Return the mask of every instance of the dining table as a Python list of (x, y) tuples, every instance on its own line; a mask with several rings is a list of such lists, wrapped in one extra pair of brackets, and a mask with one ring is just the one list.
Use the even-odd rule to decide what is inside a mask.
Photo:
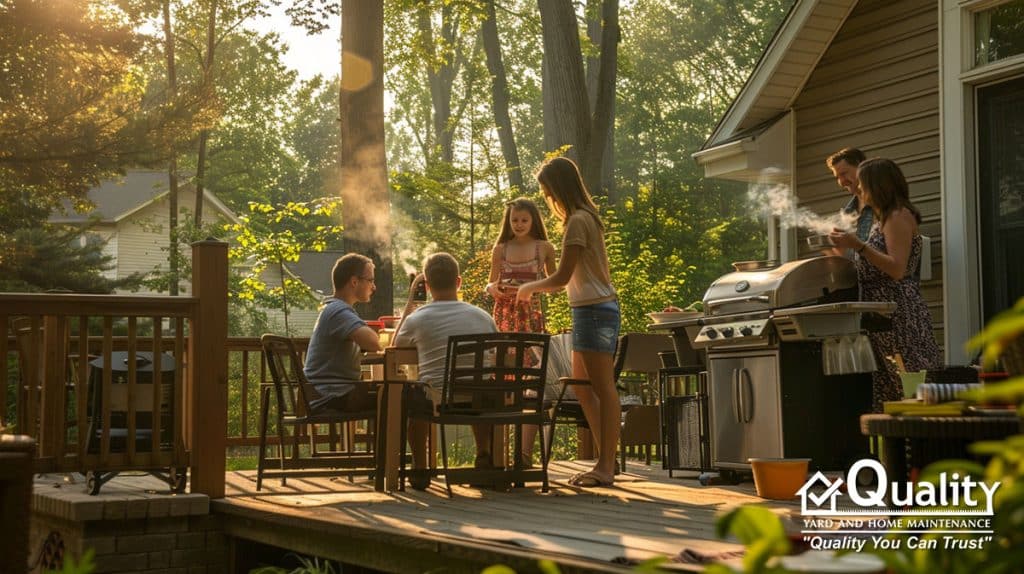
[(391, 492), (399, 489), (400, 481), (402, 405), (403, 387), (409, 384), (418, 384), (415, 376), (418, 356), (415, 348), (404, 348), (388, 347), (382, 352), (365, 354), (362, 358), (362, 366), (368, 367), (370, 380), (378, 389), (378, 410), (375, 447), (377, 472), (374, 477), (374, 489), (381, 492)]
[[(374, 477), (374, 490), (381, 492), (392, 492), (401, 489), (400, 471), (402, 452), (402, 403), (405, 386), (424, 384), (418, 380), (418, 355), (416, 347), (386, 347), (383, 352), (363, 354), (362, 364), (367, 369), (370, 382), (378, 388), (378, 412), (375, 438), (376, 465), (377, 471)], [(496, 427), (492, 434), (491, 452), (493, 457), (492, 463), (497, 467), (505, 467), (512, 461), (508, 456), (509, 439), (506, 427)], [(435, 453), (438, 444), (437, 429), (431, 428), (431, 448), (428, 454), (429, 467), (436, 468), (437, 464)]]

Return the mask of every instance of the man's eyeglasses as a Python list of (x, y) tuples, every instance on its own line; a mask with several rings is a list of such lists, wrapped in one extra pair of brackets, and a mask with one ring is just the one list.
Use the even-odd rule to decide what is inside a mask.
[(360, 275), (359, 279), (361, 279), (370, 283), (376, 284), (375, 283), (375, 277), (361, 277)]

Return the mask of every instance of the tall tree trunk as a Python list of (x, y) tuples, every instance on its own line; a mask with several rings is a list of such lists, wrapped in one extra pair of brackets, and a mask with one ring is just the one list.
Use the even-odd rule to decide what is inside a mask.
[[(177, 149), (172, 145), (169, 151), (168, 174), (168, 197), (169, 219), (168, 223), (169, 237), (169, 266), (168, 289), (169, 295), (175, 296), (179, 293), (178, 204)], [(162, 5), (163, 25), (168, 88), (168, 99), (173, 101), (177, 95), (175, 52), (175, 43), (171, 21), (170, 0), (163, 0)]]
[(593, 133), (592, 140), (595, 152), (593, 160), (596, 164), (588, 167), (594, 172), (597, 181), (601, 182), (596, 190), (604, 189), (606, 193), (610, 193), (604, 183), (613, 181), (613, 138), (615, 103), (615, 88), (617, 80), (617, 51), (621, 33), (618, 22), (619, 0), (603, 0), (601, 15), (600, 56), (595, 105), (592, 109), (591, 128)]
[[(454, 160), (454, 123), (452, 119), (451, 101), (454, 82), (464, 58), (461, 47), (456, 41), (458, 21), (450, 4), (444, 3), (441, 10), (441, 34), (444, 45), (454, 50), (453, 54), (437, 57), (429, 0), (421, 0), (417, 7), (417, 22), (424, 52), (428, 55), (427, 73), (433, 111), (433, 129), (439, 151), (439, 160), (451, 164)], [(432, 152), (429, 157), (434, 157)]]
[[(549, 145), (547, 129), (545, 147), (549, 150), (566, 145), (572, 146), (567, 155), (578, 162), (585, 184), (594, 193), (602, 193), (601, 177), (606, 139), (612, 120), (611, 113), (614, 95), (618, 31), (618, 0), (604, 0), (602, 7), (602, 46), (597, 75), (595, 106), (591, 109), (585, 78), (575, 11), (571, 0), (538, 0), (541, 19), (545, 64), (544, 91), (550, 92), (550, 111), (545, 109), (545, 124), (549, 119), (554, 122), (553, 145)], [(545, 108), (549, 101), (545, 92)]]
[[(204, 128), (199, 135), (196, 176), (195, 181), (196, 195), (194, 211), (194, 219), (196, 228), (201, 230), (202, 224), (204, 191), (205, 187), (207, 144), (209, 137), (209, 128)], [(216, 22), (218, 6), (218, 0), (209, 0), (210, 4), (209, 9), (207, 36), (207, 47), (205, 60), (203, 68), (203, 82), (204, 88), (212, 96), (214, 89), (213, 83), (214, 79), (213, 73), (214, 53), (216, 45)]]
[[(586, 70), (588, 99), (592, 110), (598, 110), (597, 97), (600, 90), (600, 55), (604, 53), (602, 41), (603, 27), (602, 11), (604, 3), (602, 0), (587, 0), (586, 15), (587, 35), (590, 41), (598, 50), (586, 58)], [(614, 121), (611, 121), (604, 140), (604, 151), (601, 175), (601, 186), (607, 195), (609, 204), (614, 205), (619, 202), (614, 185)], [(615, 101), (612, 97), (610, 114), (612, 119), (615, 115)]]
[(485, 17), (481, 24), (481, 37), (486, 56), (487, 65), (491, 79), (492, 97), (492, 108), (502, 153), (504, 158), (509, 186), (514, 190), (523, 190), (523, 177), (509, 111), (508, 85), (503, 62), (499, 36), (497, 30), (494, 0), (487, 0), (484, 5)]
[(377, 291), (369, 305), (359, 311), (366, 317), (373, 318), (394, 313), (390, 207), (384, 139), (383, 38), (383, 3), (360, 0), (342, 0), (342, 23), (341, 30), (342, 64), (340, 99), (341, 136), (340, 159), (342, 211), (345, 251), (361, 253), (372, 258), (376, 265)]
[(549, 153), (560, 147), (558, 133), (557, 123), (555, 120), (554, 107), (554, 101), (549, 60), (551, 59), (545, 54), (542, 54), (542, 108), (544, 152)]

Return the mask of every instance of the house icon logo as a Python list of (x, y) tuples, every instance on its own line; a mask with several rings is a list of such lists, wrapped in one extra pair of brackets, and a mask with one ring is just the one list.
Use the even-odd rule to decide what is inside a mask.
[[(809, 478), (797, 492), (801, 502), (801, 511), (803, 515), (834, 515), (837, 511), (837, 499), (840, 494), (839, 489), (844, 483), (843, 478), (837, 478), (833, 481), (827, 478), (820, 470)], [(822, 493), (811, 492), (823, 488)]]

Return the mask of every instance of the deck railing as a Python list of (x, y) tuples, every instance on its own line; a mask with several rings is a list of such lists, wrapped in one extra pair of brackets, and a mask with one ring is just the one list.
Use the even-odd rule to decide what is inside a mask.
[[(265, 361), (260, 339), (255, 337), (230, 337), (227, 342), (228, 358), (228, 413), (226, 447), (255, 447), (259, 441), (258, 416), (261, 406), (261, 388), (272, 383)], [(271, 420), (268, 435), (268, 444), (276, 444), (278, 440), (273, 420)], [(308, 344), (308, 338), (293, 338), (302, 353)]]
[[(191, 491), (223, 497), (227, 414), (227, 244), (213, 240), (193, 243), (193, 297), (174, 297), (0, 293), (0, 356), (5, 374), (18, 376), (13, 398), (0, 392), (0, 417), (16, 410), (16, 431), (38, 440), (37, 472), (110, 471), (163, 468), (190, 468)], [(149, 362), (138, 360), (148, 354)]]

